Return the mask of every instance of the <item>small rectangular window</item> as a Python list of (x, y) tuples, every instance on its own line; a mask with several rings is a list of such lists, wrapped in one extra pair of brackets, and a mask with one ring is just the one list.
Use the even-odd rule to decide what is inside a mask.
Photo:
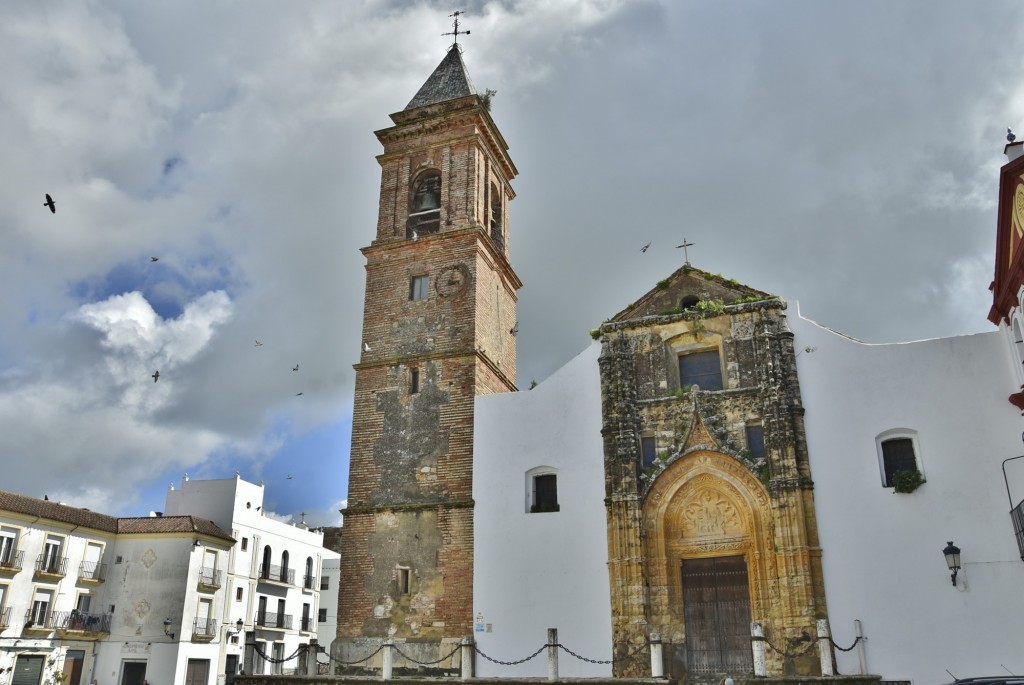
[(122, 564), (123, 562), (123, 558), (120, 554), (115, 557), (115, 564)]
[(325, 575), (322, 575), (320, 581), (320, 590), (322, 591), (329, 590), (330, 585), (329, 581), (329, 577)]
[(556, 512), (560, 510), (557, 498), (557, 475), (552, 473), (535, 476), (533, 482), (534, 487), (533, 498), (533, 503), (531, 507), (531, 513), (535, 513)]
[(881, 442), (884, 466), (884, 487), (893, 487), (893, 476), (900, 471), (913, 471), (918, 470), (917, 463), (914, 451), (913, 442), (910, 438), (894, 438)]
[(429, 280), (427, 275), (413, 276), (410, 281), (410, 300), (419, 300), (426, 299), (428, 295), (428, 284)]
[(242, 601), (243, 597), (243, 589), (242, 587), (238, 587), (237, 589), (236, 587), (236, 601)]
[(318, 622), (323, 623), (327, 622), (327, 608), (318, 608)]
[(396, 571), (396, 577), (399, 594), (405, 595), (410, 593), (410, 575), (411, 577), (410, 569), (406, 568), (398, 568)]
[(241, 551), (246, 551), (247, 549), (248, 543), (248, 539), (247, 537), (243, 537), (241, 541)]
[(410, 383), (409, 390), (410, 394), (414, 394), (419, 392), (419, 372), (418, 368), (410, 368)]
[(679, 360), (679, 374), (681, 387), (696, 385), (702, 390), (723, 390), (723, 381), (719, 353), (717, 349), (704, 351), (696, 352), (680, 355)]
[(654, 465), (656, 457), (656, 444), (654, 436), (646, 436), (641, 437), (642, 459), (643, 468), (649, 468)]
[(765, 451), (763, 426), (754, 424), (746, 425), (746, 436), (747, 448), (752, 457), (759, 458), (765, 456)]

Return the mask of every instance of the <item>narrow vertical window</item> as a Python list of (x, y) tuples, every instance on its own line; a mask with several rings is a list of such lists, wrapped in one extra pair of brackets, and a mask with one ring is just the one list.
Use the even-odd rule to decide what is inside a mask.
[(243, 588), (241, 587), (237, 587), (236, 590), (236, 601), (240, 602), (243, 598)]
[(410, 594), (411, 571), (407, 568), (400, 568), (402, 567), (396, 569), (396, 580), (399, 594), (405, 595)]
[(435, 233), (439, 230), (440, 224), (441, 179), (439, 171), (431, 170), (420, 174), (412, 183), (407, 229), (407, 238), (414, 239), (426, 234)]
[(763, 426), (755, 424), (748, 424), (745, 429), (746, 435), (747, 448), (751, 456), (756, 458), (765, 457), (765, 452), (764, 437)]
[(411, 368), (409, 378), (409, 393), (414, 394), (418, 393), (420, 389), (419, 380), (419, 372), (418, 368)]
[(418, 276), (415, 276), (410, 279), (410, 300), (421, 300), (427, 298), (429, 277), (425, 275)]
[(654, 465), (656, 457), (656, 444), (654, 436), (643, 436), (641, 439), (642, 463), (644, 468), (649, 468)]
[(247, 537), (243, 537), (241, 541), (241, 551), (247, 551), (248, 539)]

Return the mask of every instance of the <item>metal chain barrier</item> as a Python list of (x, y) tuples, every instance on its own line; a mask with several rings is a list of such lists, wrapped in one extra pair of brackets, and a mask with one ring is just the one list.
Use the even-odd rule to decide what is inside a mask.
[(328, 654), (328, 663), (337, 663), (338, 666), (354, 666), (358, 663), (364, 663), (375, 657), (380, 650), (384, 649), (385, 645), (382, 644), (368, 655), (354, 661), (346, 661)]
[(795, 657), (802, 656), (808, 653), (817, 646), (816, 641), (812, 639), (804, 649), (794, 652), (790, 652), (780, 649), (773, 644), (765, 637), (752, 637), (751, 641), (762, 641), (771, 649), (777, 653), (785, 657)]
[(565, 646), (561, 644), (554, 645), (574, 657), (585, 662), (604, 665), (618, 663), (634, 659), (640, 652), (648, 647), (649, 643), (645, 642), (637, 647), (633, 652), (622, 657), (616, 658), (614, 657), (609, 660), (603, 660), (591, 659), (580, 655), (574, 652)]
[(253, 651), (257, 654), (264, 660), (270, 663), (280, 663), (282, 664), (295, 658), (301, 653), (305, 651), (306, 645), (301, 645), (289, 656), (284, 658), (278, 659), (267, 655), (253, 642)]
[(457, 653), (461, 649), (462, 645), (457, 645), (449, 654), (434, 661), (421, 662), (409, 656), (400, 650), (397, 644), (392, 644), (392, 646), (398, 654), (407, 660), (415, 664), (423, 666), (439, 664), (449, 659)]
[(531, 655), (519, 660), (511, 661), (502, 661), (489, 656), (479, 649), (475, 642), (472, 646), (477, 653), (485, 659), (491, 662), (499, 665), (510, 666), (524, 663), (534, 658), (547, 648), (549, 645), (544, 645)]
[(852, 644), (848, 648), (844, 648), (840, 646), (829, 636), (829, 641), (832, 646), (842, 652), (848, 652), (854, 649), (859, 642), (864, 639), (863, 636), (856, 637)]

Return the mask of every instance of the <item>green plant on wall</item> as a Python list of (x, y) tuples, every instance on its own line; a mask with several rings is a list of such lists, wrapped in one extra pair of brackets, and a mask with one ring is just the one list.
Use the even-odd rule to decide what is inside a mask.
[(895, 493), (912, 493), (925, 482), (920, 471), (915, 469), (897, 471), (893, 475), (891, 480)]

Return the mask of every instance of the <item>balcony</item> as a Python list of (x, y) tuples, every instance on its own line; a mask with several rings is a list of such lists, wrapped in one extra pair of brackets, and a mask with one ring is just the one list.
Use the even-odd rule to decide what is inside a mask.
[(108, 635), (110, 631), (111, 614), (93, 614), (74, 610), (62, 612), (53, 612), (49, 618), (49, 627), (56, 629), (61, 637), (82, 640), (97, 640)]
[(300, 620), (300, 630), (306, 632), (316, 632), (316, 626), (312, 618), (308, 616), (303, 616)]
[(303, 583), (302, 588), (305, 590), (313, 590), (317, 589), (317, 580), (316, 576), (304, 574), (303, 579)]
[(216, 636), (218, 625), (217, 619), (212, 618), (197, 618), (194, 622), (192, 636), (192, 641), (210, 641)]
[(24, 551), (10, 551), (0, 559), (0, 577), (12, 577), (22, 570), (23, 566)]
[(11, 607), (4, 607), (0, 612), (0, 630), (6, 629), (10, 626), (10, 622)]
[(255, 623), (257, 627), (267, 629), (288, 630), (292, 630), (292, 615), (272, 612), (257, 612)]
[(265, 565), (261, 564), (259, 571), (259, 580), (262, 582), (267, 582), (292, 586), (295, 586), (295, 570), (275, 565)]
[(221, 571), (211, 568), (205, 567), (200, 569), (198, 580), (198, 590), (212, 593), (221, 587)]
[(25, 615), (24, 632), (27, 635), (41, 636), (49, 633), (53, 630), (52, 623), (52, 615), (46, 608), (41, 608), (34, 611), (32, 610), (27, 611)]
[(52, 582), (57, 582), (65, 577), (68, 561), (68, 557), (57, 557), (38, 555), (35, 566), (34, 579)]
[(105, 580), (106, 565), (98, 562), (92, 562), (84, 561), (80, 563), (78, 573), (78, 582), (82, 584), (102, 584)]

